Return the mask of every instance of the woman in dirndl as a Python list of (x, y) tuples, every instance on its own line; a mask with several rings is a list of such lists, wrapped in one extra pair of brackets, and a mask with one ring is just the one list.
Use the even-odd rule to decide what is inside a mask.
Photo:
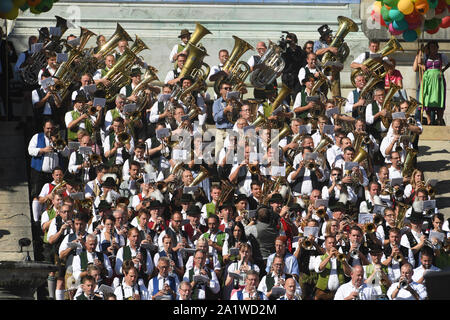
[(427, 120), (427, 124), (438, 125), (444, 125), (443, 118), (445, 108), (446, 90), (446, 84), (444, 74), (445, 71), (449, 66), (448, 60), (445, 54), (438, 52), (439, 46), (435, 40), (428, 42), (423, 59), (420, 62), (420, 52), (416, 57), (416, 61), (414, 62), (415, 70), (420, 68), (424, 71), (422, 80), (419, 100), (425, 109)]

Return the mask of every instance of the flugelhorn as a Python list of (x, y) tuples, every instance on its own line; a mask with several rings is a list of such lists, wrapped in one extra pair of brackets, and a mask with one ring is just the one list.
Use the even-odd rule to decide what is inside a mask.
[(253, 85), (258, 88), (264, 88), (268, 84), (273, 82), (282, 72), (285, 66), (285, 61), (281, 57), (281, 48), (269, 40), (269, 47), (265, 53), (261, 58), (260, 62), (252, 73), (250, 80)]

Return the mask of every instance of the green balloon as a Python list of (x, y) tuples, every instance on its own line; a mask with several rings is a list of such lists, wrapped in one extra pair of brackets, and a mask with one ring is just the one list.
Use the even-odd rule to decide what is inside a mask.
[(392, 7), (396, 6), (399, 0), (384, 0), (384, 4), (390, 7)]
[(24, 12), (25, 11), (29, 9), (30, 8), (28, 4), (29, 3), (25, 3), (24, 5), (20, 7), (20, 10)]
[(424, 24), (424, 29), (427, 30), (432, 30), (438, 27), (440, 23), (439, 20), (441, 19), (432, 18), (434, 19), (426, 20)]
[(391, 21), (391, 18), (389, 16), (389, 9), (388, 9), (384, 6), (382, 6), (381, 9), (380, 13), (381, 13), (383, 20), (387, 23)]
[(33, 14), (40, 14), (41, 12), (37, 7), (37, 6), (35, 7), (31, 7), (30, 10)]
[(53, 4), (52, 0), (42, 0), (35, 8), (41, 12), (46, 12), (50, 11), (53, 5)]

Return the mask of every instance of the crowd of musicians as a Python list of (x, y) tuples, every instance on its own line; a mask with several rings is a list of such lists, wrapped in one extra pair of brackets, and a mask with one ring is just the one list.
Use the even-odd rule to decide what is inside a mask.
[[(408, 98), (391, 54), (402, 49), (395, 37), (380, 47), (380, 41), (370, 40), (367, 53), (352, 53), (356, 58), (350, 63), (352, 84), (356, 87), (345, 97), (341, 97), (340, 72), (350, 51), (344, 40), (347, 33), (358, 29), (352, 20), (339, 16), (339, 28), (334, 32), (325, 24), (318, 29), (321, 39), (300, 44), (295, 34), (287, 32), (278, 43), (259, 41), (255, 47), (234, 35), (235, 47), (219, 50), (217, 65), (210, 67), (202, 60), (206, 56), (209, 30), (198, 23), (194, 32), (184, 29), (169, 55), (170, 70), (164, 77), (138, 54), (149, 47), (137, 36), (134, 41), (120, 25), (109, 39), (81, 27), (81, 36), (63, 36), (67, 28), (65, 20), (57, 16), (57, 27), (41, 28), (38, 36), (29, 37), (29, 50), (19, 55), (16, 68), (24, 83), (24, 95), (32, 99), (34, 134), (29, 142), (31, 199), (34, 233), (39, 240), (37, 259), (56, 264), (59, 270), (48, 275), (48, 298), (59, 300), (131, 299), (296, 300), (426, 300), (426, 274), (449, 268), (449, 223), (434, 203), (436, 181), (428, 180), (417, 167), (418, 142), (424, 120), (429, 124), (441, 121), (446, 97), (435, 91), (446, 87), (444, 76), (432, 86), (424, 84), (449, 66), (446, 56), (437, 52), (438, 43), (431, 41), (418, 53), (413, 66), (424, 78), (422, 94)], [(256, 50), (247, 62), (239, 59), (248, 50)], [(91, 37), (97, 40), (97, 47), (86, 48)]]

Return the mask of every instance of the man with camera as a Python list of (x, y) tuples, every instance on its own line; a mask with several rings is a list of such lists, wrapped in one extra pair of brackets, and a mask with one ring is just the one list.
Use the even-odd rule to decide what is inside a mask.
[(281, 56), (285, 62), (285, 66), (281, 78), (283, 83), (293, 90), (290, 95), (286, 97), (287, 104), (290, 104), (290, 101), (295, 99), (296, 94), (300, 91), (301, 87), (297, 76), (301, 67), (303, 67), (306, 63), (306, 55), (302, 48), (296, 44), (298, 43), (297, 36), (293, 33), (285, 31), (281, 31), (286, 34), (286, 38), (280, 37), (279, 45), (284, 51)]

